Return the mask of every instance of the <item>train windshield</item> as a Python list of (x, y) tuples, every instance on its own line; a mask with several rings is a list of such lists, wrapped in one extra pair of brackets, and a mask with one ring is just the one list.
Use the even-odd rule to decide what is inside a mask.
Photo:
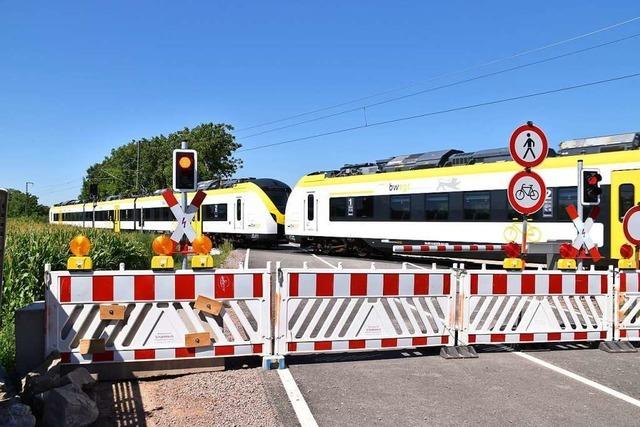
[(286, 184), (280, 181), (271, 179), (257, 179), (252, 181), (261, 188), (281, 213), (284, 213), (286, 208), (286, 204), (291, 191), (290, 187)]

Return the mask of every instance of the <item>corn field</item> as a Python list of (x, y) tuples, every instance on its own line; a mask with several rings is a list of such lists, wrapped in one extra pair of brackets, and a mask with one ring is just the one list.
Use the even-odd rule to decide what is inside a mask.
[[(96, 230), (40, 223), (28, 220), (10, 220), (8, 224), (4, 268), (4, 289), (0, 314), (1, 329), (0, 334), (0, 363), (7, 368), (12, 368), (15, 354), (14, 319), (15, 311), (33, 302), (44, 298), (44, 265), (50, 263), (53, 270), (65, 270), (69, 252), (69, 242), (76, 235), (82, 233), (88, 236), (92, 244), (90, 254), (95, 270), (118, 269), (120, 263), (124, 262), (127, 269), (148, 269), (152, 255), (151, 244), (155, 234), (127, 233), (116, 234), (109, 230)], [(216, 265), (220, 264), (231, 249), (229, 244), (222, 247), (222, 254), (216, 258)]]

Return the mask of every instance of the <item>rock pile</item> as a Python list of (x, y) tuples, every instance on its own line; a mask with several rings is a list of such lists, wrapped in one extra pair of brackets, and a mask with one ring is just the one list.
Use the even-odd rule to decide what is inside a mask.
[(62, 375), (60, 367), (60, 360), (57, 354), (52, 354), (36, 369), (28, 373), (21, 381), (21, 392), (19, 396), (13, 395), (17, 403), (13, 404), (11, 412), (7, 411), (7, 424), (2, 417), (4, 413), (0, 408), (0, 426), (6, 425), (19, 427), (34, 426), (37, 418), (39, 425), (50, 427), (77, 427), (90, 425), (97, 420), (99, 414), (95, 399), (94, 387), (96, 381), (85, 368), (80, 367)]

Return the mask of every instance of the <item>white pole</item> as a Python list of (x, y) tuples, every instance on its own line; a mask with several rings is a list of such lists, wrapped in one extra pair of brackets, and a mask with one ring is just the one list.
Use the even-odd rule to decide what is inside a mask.
[[(187, 199), (187, 193), (188, 192), (184, 191), (181, 194), (181, 199), (183, 212), (187, 213), (187, 206), (188, 208)], [(182, 263), (182, 269), (185, 270), (187, 269), (187, 253), (183, 254)], [(186, 141), (182, 141), (181, 144), (181, 148), (184, 149), (188, 149), (188, 145)], [(186, 239), (186, 236), (183, 236), (183, 239)], [(182, 250), (182, 246), (181, 244), (181, 248)]]
[[(578, 159), (577, 164), (577, 199), (576, 197), (577, 205), (577, 211), (579, 220), (582, 221), (583, 219), (583, 206), (581, 201), (581, 197), (583, 190), (582, 185), (583, 187), (582, 179), (583, 161)], [(583, 266), (583, 262), (580, 258), (578, 261), (578, 270), (582, 270)]]

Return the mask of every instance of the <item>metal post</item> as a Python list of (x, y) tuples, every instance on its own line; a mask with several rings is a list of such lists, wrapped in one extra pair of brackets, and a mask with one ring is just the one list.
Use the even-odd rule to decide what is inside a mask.
[(25, 184), (25, 190), (26, 188), (25, 195), (26, 193), (25, 210), (25, 215), (28, 215), (29, 211), (29, 184), (34, 185), (34, 183), (32, 182), (27, 181)]
[[(181, 199), (183, 212), (186, 212), (188, 207), (187, 200), (187, 192), (183, 191), (181, 194)], [(182, 263), (182, 269), (185, 270), (187, 269), (187, 254), (185, 253), (183, 254)], [(181, 249), (185, 247), (188, 247), (186, 240), (186, 236), (182, 236), (182, 242), (186, 244), (181, 244)], [(184, 149), (188, 149), (188, 145), (186, 141), (182, 141), (181, 144), (181, 148)]]
[(523, 215), (522, 234), (522, 244), (521, 253), (522, 255), (526, 254), (527, 236), (527, 230), (528, 226), (527, 221), (527, 215)]
[[(582, 186), (582, 179), (583, 161), (578, 159), (577, 164), (577, 192), (576, 196), (577, 206), (577, 211), (579, 220), (582, 221), (583, 219), (583, 206), (581, 202), (581, 195), (583, 190)], [(578, 260), (578, 270), (582, 270), (583, 266), (583, 262), (580, 257)]]
[(139, 177), (140, 157), (140, 140), (138, 140), (137, 143), (137, 157), (136, 176), (135, 183), (136, 191), (136, 195), (140, 195), (139, 181)]

